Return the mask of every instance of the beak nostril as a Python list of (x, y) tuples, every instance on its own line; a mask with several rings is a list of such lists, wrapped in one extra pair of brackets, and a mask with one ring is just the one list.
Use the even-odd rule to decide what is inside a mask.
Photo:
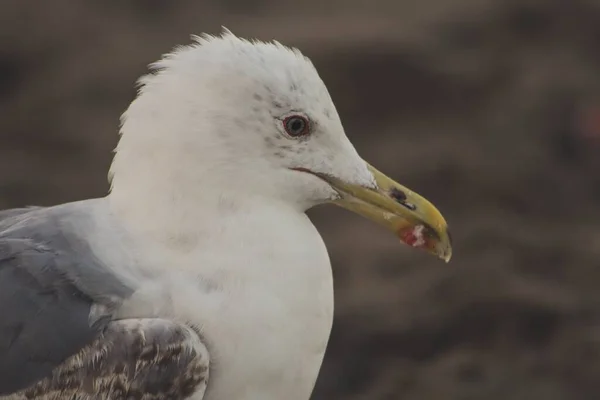
[(413, 204), (407, 202), (407, 198), (406, 194), (402, 191), (396, 188), (391, 188), (389, 194), (395, 201), (409, 209), (413, 211), (416, 210), (416, 206)]
[(390, 191), (390, 196), (395, 200), (400, 203), (406, 201), (407, 197), (405, 193), (400, 190), (396, 188), (392, 188)]

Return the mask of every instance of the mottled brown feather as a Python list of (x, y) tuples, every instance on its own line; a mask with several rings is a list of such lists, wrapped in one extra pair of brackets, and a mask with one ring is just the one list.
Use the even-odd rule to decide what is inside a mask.
[(196, 331), (187, 325), (163, 319), (131, 319), (111, 322), (99, 338), (53, 370), (52, 376), (37, 383), (30, 387), (12, 395), (0, 397), (1, 400), (183, 400), (193, 395), (197, 398), (201, 398), (208, 382), (209, 370), (209, 359), (208, 352)]

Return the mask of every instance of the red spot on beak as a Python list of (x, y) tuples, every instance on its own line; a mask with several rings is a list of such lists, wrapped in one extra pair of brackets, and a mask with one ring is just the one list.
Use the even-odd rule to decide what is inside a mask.
[(416, 225), (418, 226), (411, 227), (403, 230), (399, 232), (399, 236), (402, 242), (412, 247), (420, 248), (421, 247), (425, 247), (426, 243), (424, 232), (425, 227), (422, 225)]

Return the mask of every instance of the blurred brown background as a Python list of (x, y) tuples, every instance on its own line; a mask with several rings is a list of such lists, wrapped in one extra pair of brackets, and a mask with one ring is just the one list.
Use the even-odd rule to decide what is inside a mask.
[(32, 204), (51, 204), (102, 195), (107, 191), (106, 173), (115, 144), (119, 116), (134, 96), (134, 81), (145, 72), (145, 66), (176, 45), (188, 43), (190, 33), (218, 33), (222, 24), (242, 36), (275, 39), (301, 48), (314, 61), (330, 89), (352, 141), (366, 159), (433, 201), (446, 215), (454, 231), (455, 257), (449, 266), (404, 247), (380, 228), (338, 209), (322, 208), (311, 212), (330, 249), (336, 280), (336, 319), (331, 342), (313, 399), (500, 400), (600, 400), (600, 1), (575, 0), (220, 0), (204, 1), (130, 0), (1, 0), (0, 15), (0, 208)]

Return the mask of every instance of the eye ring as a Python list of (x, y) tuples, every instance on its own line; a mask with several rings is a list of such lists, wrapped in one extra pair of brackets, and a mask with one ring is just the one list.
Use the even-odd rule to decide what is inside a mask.
[(309, 120), (305, 117), (301, 115), (291, 115), (283, 119), (283, 127), (285, 131), (289, 136), (293, 138), (297, 138), (305, 136), (310, 133), (310, 125)]

